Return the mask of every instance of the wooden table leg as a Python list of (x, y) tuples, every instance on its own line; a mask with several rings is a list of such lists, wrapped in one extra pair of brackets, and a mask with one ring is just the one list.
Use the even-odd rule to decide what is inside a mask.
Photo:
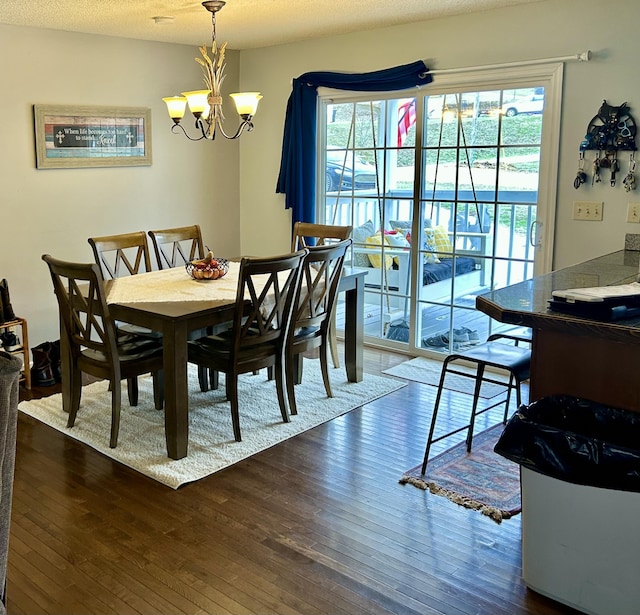
[(187, 359), (187, 328), (185, 323), (170, 321), (163, 331), (164, 398), (165, 410), (165, 433), (168, 456), (173, 459), (180, 459), (187, 456), (188, 444), (188, 382)]
[(352, 382), (359, 382), (363, 380), (363, 349), (364, 327), (364, 276), (357, 276), (353, 287), (345, 291), (345, 364), (348, 380)]

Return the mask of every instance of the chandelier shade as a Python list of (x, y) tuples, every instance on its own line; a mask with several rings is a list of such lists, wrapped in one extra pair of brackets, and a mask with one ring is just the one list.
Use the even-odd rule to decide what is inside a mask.
[(211, 90), (198, 90), (196, 91), (182, 92), (182, 96), (186, 98), (187, 104), (192, 114), (197, 118), (209, 110), (210, 106), (209, 102), (209, 97), (211, 94)]
[[(218, 133), (228, 139), (237, 139), (245, 130), (250, 132), (253, 128), (252, 119), (256, 112), (261, 96), (260, 92), (230, 93), (242, 122), (232, 136), (225, 132), (223, 126), (224, 117), (221, 87), (225, 77), (225, 55), (227, 43), (218, 44), (216, 38), (216, 14), (226, 3), (222, 0), (207, 0), (201, 4), (212, 14), (212, 40), (210, 54), (206, 44), (199, 48), (202, 58), (195, 58), (202, 68), (206, 89), (183, 92), (181, 96), (166, 97), (162, 100), (166, 103), (168, 113), (173, 122), (171, 130), (175, 132), (179, 129), (189, 140), (214, 139)], [(190, 136), (181, 123), (186, 111), (187, 105), (195, 120), (195, 127), (200, 135), (194, 137)]]
[(237, 93), (229, 94), (235, 103), (237, 112), (243, 118), (246, 116), (252, 117), (256, 112), (259, 102), (262, 97), (259, 92), (247, 92), (243, 93)]
[(182, 96), (175, 96), (171, 97), (166, 97), (162, 100), (166, 103), (169, 116), (177, 123), (184, 117), (187, 101), (186, 97)]

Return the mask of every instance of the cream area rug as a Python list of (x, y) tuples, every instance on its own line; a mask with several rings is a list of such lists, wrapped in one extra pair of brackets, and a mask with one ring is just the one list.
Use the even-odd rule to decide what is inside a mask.
[[(435, 386), (439, 385), (442, 367), (442, 362), (422, 357), (418, 357), (386, 369), (383, 373), (401, 378)], [(444, 388), (473, 395), (476, 380), (453, 374), (447, 374)], [(491, 398), (505, 392), (506, 388), (490, 383), (483, 383), (481, 389), (480, 396), (484, 398)], [(467, 368), (461, 364), (456, 364), (455, 369), (475, 374), (475, 368)], [(500, 374), (492, 373), (491, 377), (495, 379), (503, 379)], [(508, 376), (504, 376), (504, 381), (508, 383)]]
[(199, 388), (196, 368), (189, 364), (189, 435), (188, 456), (180, 461), (167, 458), (164, 430), (164, 414), (154, 409), (151, 377), (139, 377), (139, 405), (131, 408), (127, 402), (126, 383), (123, 383), (121, 421), (117, 448), (109, 448), (111, 407), (107, 381), (98, 382), (83, 387), (81, 405), (73, 428), (66, 428), (67, 415), (63, 412), (61, 394), (19, 404), (20, 411), (90, 446), (96, 450), (174, 489), (207, 476), (265, 449), (405, 386), (397, 380), (366, 374), (360, 383), (348, 383), (344, 369), (331, 369), (330, 374), (334, 398), (326, 398), (318, 360), (305, 360), (303, 382), (296, 387), (298, 414), (291, 417), (291, 423), (283, 423), (278, 404), (274, 381), (267, 380), (266, 369), (256, 375), (248, 374), (240, 376), (239, 391), (242, 442), (234, 441), (229, 404), (225, 399), (224, 375), (220, 374), (219, 390), (202, 393)]

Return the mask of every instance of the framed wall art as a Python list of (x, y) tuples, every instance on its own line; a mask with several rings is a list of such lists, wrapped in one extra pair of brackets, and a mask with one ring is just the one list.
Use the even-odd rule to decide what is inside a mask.
[(34, 105), (36, 158), (37, 169), (130, 166), (151, 166), (151, 127), (150, 108), (86, 106)]

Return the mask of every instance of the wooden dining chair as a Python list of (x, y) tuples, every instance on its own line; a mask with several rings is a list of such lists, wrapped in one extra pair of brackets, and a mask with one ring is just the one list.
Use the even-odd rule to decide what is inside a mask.
[(89, 238), (88, 241), (93, 251), (95, 261), (99, 266), (104, 279), (113, 279), (127, 275), (134, 275), (144, 271), (151, 271), (151, 262), (145, 231), (135, 232), (115, 235)]
[[(200, 225), (190, 225), (192, 226), (179, 227), (168, 229), (148, 231), (154, 250), (158, 269), (161, 270), (183, 266), (192, 260), (205, 257), (205, 248), (202, 237)], [(217, 387), (217, 374), (210, 370), (208, 374), (206, 368), (198, 367), (198, 378), (201, 391), (206, 392), (211, 387)], [(190, 333), (191, 340), (215, 332), (212, 328), (197, 330)]]
[[(294, 225), (292, 236), (292, 252), (307, 247), (314, 245), (325, 245), (350, 238), (353, 230), (352, 226), (328, 225), (296, 221)], [(330, 350), (334, 367), (336, 368), (340, 367), (339, 354), (338, 354), (336, 330), (336, 312), (337, 302), (334, 303), (334, 312), (331, 318), (331, 325), (329, 333)]]
[(195, 259), (202, 259), (205, 255), (203, 241), (199, 225), (188, 226), (168, 229), (148, 231), (155, 253), (158, 270), (182, 266)]
[(352, 242), (350, 238), (335, 244), (322, 245), (308, 248), (309, 252), (304, 260), (299, 295), (294, 311), (286, 347), (285, 361), (287, 392), (291, 414), (297, 414), (294, 386), (302, 380), (302, 353), (315, 348), (319, 348), (320, 362), (324, 386), (328, 397), (333, 397), (329, 375), (328, 363), (329, 335), (331, 327), (331, 320), (336, 299), (346, 253)]
[(326, 225), (322, 224), (302, 222), (299, 221), (294, 224), (292, 236), (292, 251), (317, 245), (325, 245), (328, 243), (340, 241), (350, 238), (352, 231), (352, 226)]
[(188, 342), (188, 361), (225, 374), (227, 398), (230, 402), (234, 436), (236, 441), (241, 441), (238, 392), (238, 376), (243, 373), (252, 372), (269, 367), (274, 367), (277, 394), (283, 422), (290, 422), (286, 399), (284, 359), (285, 345), (301, 277), (303, 260), (309, 250), (304, 249), (291, 254), (269, 258), (243, 258), (240, 265), (235, 311), (231, 328), (221, 334), (208, 336)]
[[(143, 272), (151, 271), (150, 255), (145, 231), (139, 231), (124, 234), (87, 238), (92, 249), (96, 263), (100, 268), (103, 279), (115, 279), (119, 277), (133, 275)], [(140, 335), (157, 339), (162, 339), (161, 333), (144, 327), (127, 323), (115, 323), (119, 331), (133, 335)]]
[[(100, 267), (104, 279), (114, 279), (122, 276), (133, 275), (152, 270), (150, 255), (146, 233), (142, 231), (107, 236), (89, 238), (88, 241), (92, 249), (95, 261)], [(161, 333), (144, 327), (127, 323), (117, 323), (118, 330), (131, 335), (139, 335), (159, 340), (163, 339)], [(209, 387), (206, 370), (202, 369), (197, 372), (201, 391), (207, 391)]]
[(162, 343), (154, 339), (124, 334), (117, 330), (109, 311), (104, 289), (104, 282), (98, 265), (93, 263), (85, 264), (62, 261), (43, 254), (42, 258), (48, 265), (59, 307), (60, 316), (70, 353), (69, 361), (71, 390), (70, 408), (67, 427), (73, 427), (81, 402), (83, 372), (98, 378), (109, 380), (111, 393), (111, 422), (110, 447), (114, 448), (117, 444), (120, 421), (121, 401), (121, 379), (128, 380), (129, 405), (136, 406), (138, 401), (137, 376), (150, 372), (154, 375), (154, 394), (156, 409), (162, 409), (162, 376), (163, 358)]

